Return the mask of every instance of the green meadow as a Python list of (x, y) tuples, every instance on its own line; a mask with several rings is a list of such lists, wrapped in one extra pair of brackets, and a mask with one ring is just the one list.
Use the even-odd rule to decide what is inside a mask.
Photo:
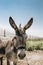
[(27, 40), (26, 43), (26, 48), (28, 51), (39, 50), (43, 50), (43, 40)]

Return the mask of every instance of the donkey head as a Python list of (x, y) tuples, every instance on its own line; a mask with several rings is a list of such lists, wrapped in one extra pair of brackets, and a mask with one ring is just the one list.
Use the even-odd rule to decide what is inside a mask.
[(9, 22), (13, 29), (15, 30), (16, 34), (16, 39), (15, 37), (16, 41), (16, 44), (14, 43), (15, 46), (18, 50), (17, 56), (18, 55), (20, 59), (22, 59), (27, 55), (25, 53), (26, 41), (27, 36), (26, 33), (25, 33), (27, 29), (31, 26), (33, 22), (33, 18), (30, 19), (26, 25), (22, 28), (21, 29), (21, 25), (20, 23), (19, 29), (17, 26), (12, 18), (13, 17), (9, 17)]

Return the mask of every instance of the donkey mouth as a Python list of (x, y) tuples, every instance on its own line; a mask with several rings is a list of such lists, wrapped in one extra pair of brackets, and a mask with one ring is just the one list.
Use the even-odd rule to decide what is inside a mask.
[(17, 55), (19, 56), (19, 59), (24, 59), (26, 55), (27, 54), (22, 55), (22, 54)]

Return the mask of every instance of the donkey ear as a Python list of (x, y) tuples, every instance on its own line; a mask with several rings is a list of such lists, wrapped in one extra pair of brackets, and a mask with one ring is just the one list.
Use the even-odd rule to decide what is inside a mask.
[(13, 29), (14, 28), (16, 31), (18, 28), (13, 19), (11, 18), (13, 17), (9, 17), (9, 22)]
[(26, 30), (31, 26), (33, 22), (33, 18), (32, 17), (24, 27), (24, 29), (23, 27), (24, 31)]

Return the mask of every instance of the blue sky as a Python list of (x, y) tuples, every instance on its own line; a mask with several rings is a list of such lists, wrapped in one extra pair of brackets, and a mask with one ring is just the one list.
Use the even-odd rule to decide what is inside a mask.
[(17, 25), (19, 25), (21, 23), (23, 27), (26, 23), (27, 23), (30, 18), (33, 17), (33, 23), (31, 27), (26, 31), (28, 34), (29, 35), (39, 36), (43, 37), (43, 28), (42, 30), (43, 26), (43, 0), (0, 0), (0, 27), (2, 27), (9, 30), (13, 30), (12, 29), (9, 23), (9, 18), (11, 15)]

